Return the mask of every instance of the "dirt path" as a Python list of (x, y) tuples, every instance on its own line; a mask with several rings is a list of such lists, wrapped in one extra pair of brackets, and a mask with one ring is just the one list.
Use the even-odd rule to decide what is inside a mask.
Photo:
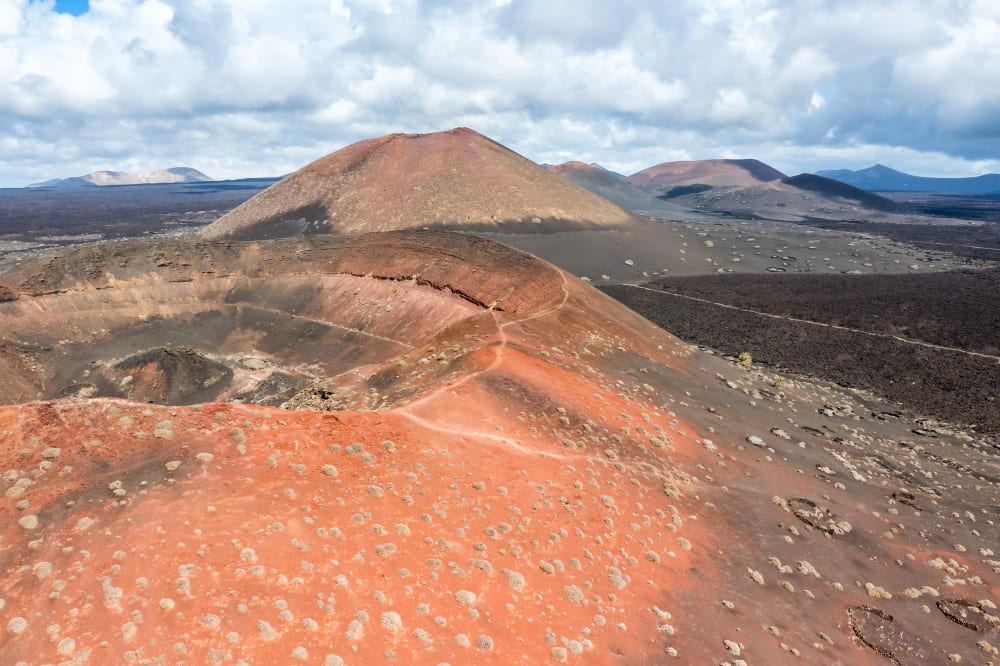
[(347, 332), (356, 334), (371, 338), (380, 340), (410, 349), (415, 348), (411, 344), (391, 338), (371, 333), (366, 331), (337, 324), (326, 320), (293, 313), (284, 312), (275, 308), (268, 308), (257, 305), (231, 304), (221, 304), (230, 309), (238, 309), (254, 310), (288, 316), (293, 319), (319, 324)]
[(738, 311), (749, 313), (765, 317), (823, 327), (875, 337), (892, 339), (905, 343), (940, 350), (960, 353), (981, 358), (992, 359), (1000, 362), (1000, 356), (997, 356), (950, 347), (932, 344), (895, 335), (883, 334), (852, 328), (758, 311), (669, 291), (654, 289), (640, 285), (628, 284), (623, 284), (623, 286), (639, 289), (662, 295), (667, 295)]
[(939, 242), (927, 241), (910, 241), (915, 244), (926, 244), (950, 247), (958, 247), (974, 249), (988, 250), (998, 252), (1000, 252), (1000, 247), (994, 246), (981, 246)]
[[(452, 391), (485, 372), (496, 369), (503, 360), (503, 353), (508, 341), (507, 334), (504, 329), (514, 324), (521, 324), (528, 321), (549, 315), (561, 309), (569, 299), (569, 283), (566, 279), (566, 274), (561, 270), (557, 269), (562, 280), (563, 297), (558, 303), (550, 308), (521, 319), (514, 319), (505, 323), (501, 324), (496, 310), (491, 307), (488, 311), (497, 329), (497, 342), (489, 348), (494, 350), (493, 361), (478, 370), (468, 374), (457, 381), (443, 386), (419, 399), (400, 407), (397, 411), (408, 418), (417, 417), (425, 427), (431, 427), (428, 421), (416, 416), (413, 410), (438, 398), (445, 393)], [(445, 430), (454, 434), (464, 434), (458, 431)], [(475, 436), (482, 436), (475, 433), (464, 433)]]
[(415, 413), (416, 409), (437, 399), (447, 392), (453, 392), (461, 386), (483, 373), (496, 369), (503, 362), (504, 350), (508, 344), (508, 338), (504, 330), (509, 326), (525, 322), (552, 314), (565, 306), (569, 297), (569, 287), (565, 272), (557, 269), (562, 282), (563, 296), (559, 303), (547, 309), (527, 317), (500, 323), (497, 310), (491, 308), (487, 311), (492, 318), (496, 327), (498, 340), (488, 348), (494, 350), (494, 357), (490, 363), (482, 368), (463, 377), (393, 411), (424, 427), (449, 434), (490, 439), (523, 452), (529, 452), (525, 448), (513, 442), (510, 438), (460, 429), (455, 429), (440, 425), (422, 417)]

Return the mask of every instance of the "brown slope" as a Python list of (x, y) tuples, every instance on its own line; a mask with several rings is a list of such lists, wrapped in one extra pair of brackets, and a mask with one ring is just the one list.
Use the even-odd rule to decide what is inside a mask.
[[(994, 648), (997, 600), (996, 454), (986, 441), (907, 419), (806, 381), (775, 381), (695, 350), (550, 264), (478, 237), (419, 231), (242, 243), (174, 241), (85, 247), (18, 270), (0, 307), (0, 338), (49, 355), (115, 338), (131, 326), (169, 318), (177, 335), (193, 327), (198, 311), (273, 313), (275, 322), (299, 321), (330, 341), (313, 347), (320, 364), (343, 351), (334, 334), (369, 354), (329, 381), (312, 386), (284, 409), (216, 402), (191, 406), (153, 405), (104, 397), (0, 406), (0, 663), (7, 664), (580, 664), (890, 664), (985, 663)], [(267, 353), (270, 321), (245, 319), (235, 327), (204, 325), (205, 342), (240, 353)], [(303, 353), (297, 338), (270, 349), (275, 362)]]
[(596, 228), (616, 228), (632, 219), (628, 212), (553, 174), (520, 155), (470, 129), (458, 128), (449, 131), (429, 134), (393, 134), (358, 142), (313, 162), (227, 214), (201, 232), (202, 237), (253, 239), (337, 232), (383, 231), (425, 227)]
[(752, 186), (786, 177), (783, 173), (764, 163), (754, 159), (713, 159), (709, 160), (666, 162), (646, 169), (631, 175), (625, 180), (640, 188), (664, 194), (674, 187), (698, 184), (715, 187), (724, 186)]
[[(304, 394), (287, 409), (221, 403), (172, 407), (111, 398), (55, 400), (0, 407), (0, 663), (7, 664), (537, 664), (783, 663), (882, 664), (986, 663), (994, 650), (997, 600), (996, 454), (986, 441), (909, 420), (812, 383), (790, 380), (775, 389), (773, 379), (700, 353), (553, 266), (487, 240), (440, 232), (405, 232), (244, 243), (158, 242), (73, 250), (61, 258), (20, 269), (1, 308), (0, 338), (32, 345), (38, 353), (62, 353), (74, 342), (112, 337), (139, 319), (173, 318), (178, 333), (196, 310), (278, 311), (329, 335), (352, 332), (358, 348), (392, 339), (399, 343)], [(261, 352), (269, 324), (203, 328), (207, 337), (243, 352)], [(320, 355), (341, 353), (333, 340), (315, 349)], [(271, 357), (301, 352), (293, 339)]]

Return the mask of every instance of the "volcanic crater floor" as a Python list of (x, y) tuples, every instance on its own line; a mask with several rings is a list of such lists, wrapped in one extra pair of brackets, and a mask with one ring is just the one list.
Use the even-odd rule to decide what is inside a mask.
[(484, 239), (441, 232), (404, 232), (247, 243), (187, 241), (86, 247), (6, 273), (0, 315), (4, 384), (0, 412), (0, 656), (9, 664), (298, 664), (442, 663), (775, 664), (996, 663), (1000, 625), (998, 443), (984, 436), (910, 414), (861, 394), (801, 378), (783, 378), (695, 350), (574, 277), (533, 257)]

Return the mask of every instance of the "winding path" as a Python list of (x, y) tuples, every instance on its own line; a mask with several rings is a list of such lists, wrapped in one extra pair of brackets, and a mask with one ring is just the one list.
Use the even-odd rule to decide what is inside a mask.
[[(508, 344), (508, 338), (505, 332), (505, 328), (514, 324), (519, 324), (555, 313), (566, 305), (569, 297), (569, 285), (564, 271), (556, 269), (562, 281), (563, 296), (559, 303), (545, 310), (520, 319), (514, 319), (501, 324), (499, 320), (497, 310), (491, 308), (487, 310), (496, 325), (498, 341), (489, 347), (495, 351), (492, 361), (484, 367), (438, 389), (417, 400), (398, 408), (394, 412), (425, 428), (458, 436), (465, 436), (492, 440), (525, 454), (535, 454), (540, 452), (523, 446), (510, 438), (481, 432), (452, 428), (435, 423), (414, 413), (414, 409), (438, 398), (446, 392), (453, 391), (479, 375), (497, 368), (502, 362), (505, 348)], [(562, 460), (564, 456), (550, 452), (545, 454)]]

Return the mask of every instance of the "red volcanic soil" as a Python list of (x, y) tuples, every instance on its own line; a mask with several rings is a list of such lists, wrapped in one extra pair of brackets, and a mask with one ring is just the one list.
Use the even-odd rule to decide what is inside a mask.
[(565, 163), (546, 167), (548, 171), (561, 175), (566, 173), (582, 171), (606, 171), (600, 167), (577, 160), (578, 161), (570, 161)]
[(721, 186), (751, 186), (784, 178), (784, 174), (764, 163), (753, 159), (712, 159), (708, 160), (668, 162), (647, 168), (628, 177), (627, 181), (640, 188), (658, 192), (667, 192), (673, 187), (700, 184), (716, 187)]
[[(1, 303), (4, 344), (35, 345), (40, 365), (62, 344), (37, 340), (59, 312), (123, 310), (121, 316), (92, 322), (92, 339), (158, 317), (192, 327), (195, 308), (219, 312), (249, 307), (246, 287), (272, 309), (267, 293), (287, 291), (285, 314), (381, 337), (399, 343), (302, 389), (284, 408), (218, 402), (176, 407), (103, 397), (31, 402), (0, 407), (0, 653), (4, 664), (232, 663), (241, 664), (503, 663), (507, 664), (812, 663), (867, 664), (983, 663), (995, 657), (998, 585), (996, 449), (965, 433), (913, 422), (825, 386), (791, 380), (775, 389), (773, 379), (698, 352), (585, 284), (544, 262), (490, 241), (437, 231), (272, 242), (108, 245), (21, 269), (7, 285), (16, 300)], [(204, 331), (205, 345), (241, 344), (255, 352), (269, 324), (246, 318)], [(287, 290), (292, 279), (353, 281), (310, 292)], [(78, 340), (79, 318), (58, 333)], [(272, 350), (275, 364), (295, 356), (294, 350)]]
[(631, 220), (632, 215), (469, 128), (460, 128), (432, 134), (392, 134), (355, 143), (310, 164), (242, 204), (199, 233), (205, 238), (255, 239), (337, 232), (380, 231), (432, 227), (476, 227), (539, 230), (583, 228), (615, 228)]

